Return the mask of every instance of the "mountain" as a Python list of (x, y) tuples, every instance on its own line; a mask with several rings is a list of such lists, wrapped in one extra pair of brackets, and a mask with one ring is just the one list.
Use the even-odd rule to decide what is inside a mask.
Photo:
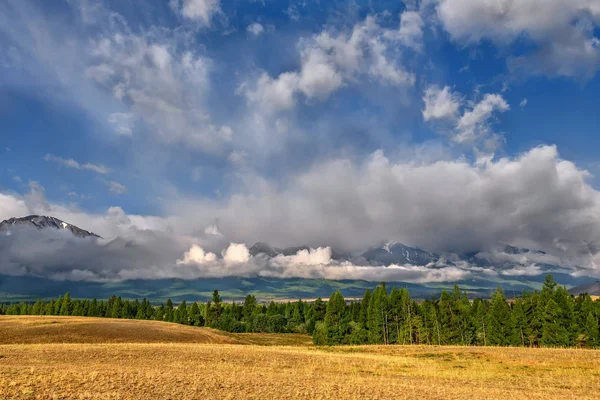
[(92, 232), (85, 230), (56, 218), (48, 216), (29, 215), (29, 216), (18, 218), (11, 218), (0, 223), (0, 232), (10, 232), (11, 228), (18, 226), (27, 226), (34, 227), (41, 230), (44, 229), (49, 229), (68, 230), (76, 237), (82, 238), (91, 237), (101, 238), (100, 236)]
[(249, 248), (249, 253), (254, 257), (260, 254), (263, 254), (269, 257), (274, 257), (278, 255), (278, 254), (282, 254), (282, 250), (273, 247), (266, 243), (262, 242), (258, 242)]
[(591, 296), (600, 296), (600, 281), (599, 281), (583, 284), (569, 289), (569, 293), (570, 293), (576, 296), (582, 294), (588, 294)]
[(371, 248), (364, 252), (359, 256), (365, 259), (369, 264), (376, 265), (388, 265), (392, 264), (399, 265), (404, 265), (408, 264), (415, 265), (426, 265), (439, 259), (440, 258), (436, 255), (417, 248), (410, 247), (398, 242), (390, 241), (380, 246)]
[[(106, 299), (113, 295), (129, 299), (146, 298), (156, 304), (164, 303), (169, 297), (174, 301), (208, 301), (214, 289), (218, 290), (223, 299), (241, 301), (249, 294), (255, 295), (259, 301), (269, 301), (275, 299), (314, 299), (318, 297), (328, 298), (337, 289), (347, 298), (362, 298), (366, 289), (373, 290), (378, 283), (361, 280), (337, 280), (296, 278), (226, 277), (222, 278), (180, 279), (175, 278), (126, 280), (115, 282), (100, 282), (57, 280), (30, 276), (9, 276), (0, 274), (0, 303), (7, 302), (32, 301), (41, 298), (55, 298), (69, 291), (73, 298), (89, 298)], [(424, 284), (388, 281), (388, 287), (408, 288), (412, 297), (417, 299), (438, 298), (443, 289), (452, 290), (453, 283)], [(470, 297), (480, 297), (489, 298), (499, 283), (495, 281), (478, 280), (480, 281), (459, 282), (461, 289), (465, 290)], [(508, 293), (520, 293), (524, 290), (541, 289), (541, 283), (526, 281), (521, 282), (506, 281), (500, 283)]]

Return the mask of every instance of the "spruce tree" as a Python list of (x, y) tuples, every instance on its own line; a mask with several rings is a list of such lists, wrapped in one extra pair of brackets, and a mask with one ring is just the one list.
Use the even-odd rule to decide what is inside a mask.
[(590, 311), (586, 319), (584, 332), (586, 344), (587, 347), (598, 347), (600, 344), (600, 336), (598, 322)]
[(487, 344), (490, 345), (501, 346), (514, 345), (514, 323), (510, 308), (505, 299), (503, 289), (499, 286), (495, 292), (494, 292), (486, 320), (486, 328)]
[(345, 317), (346, 305), (344, 298), (338, 290), (331, 296), (327, 305), (324, 321), (327, 339), (328, 344), (338, 344), (342, 342), (347, 328), (347, 321)]

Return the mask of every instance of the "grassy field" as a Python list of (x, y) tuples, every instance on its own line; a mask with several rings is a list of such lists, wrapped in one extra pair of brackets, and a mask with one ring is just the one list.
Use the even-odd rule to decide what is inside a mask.
[(0, 399), (84, 399), (88, 398), (111, 399), (240, 399), (309, 399), (470, 398), (474, 399), (489, 398), (516, 399), (529, 398), (596, 399), (600, 390), (600, 351), (583, 350), (412, 346), (312, 347), (306, 335), (228, 334), (214, 330), (148, 321), (131, 321), (60, 317), (0, 317)]

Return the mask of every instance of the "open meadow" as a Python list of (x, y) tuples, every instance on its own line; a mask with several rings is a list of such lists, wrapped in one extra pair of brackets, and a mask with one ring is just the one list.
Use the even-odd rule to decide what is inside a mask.
[(231, 334), (205, 328), (198, 328), (160, 322), (69, 317), (49, 317), (1, 316), (0, 321), (0, 399), (203, 399), (271, 399), (334, 398), (338, 399), (429, 398), (491, 398), (514, 399), (528, 398), (595, 399), (600, 391), (600, 351), (572, 349), (545, 349), (415, 346), (360, 346), (314, 347), (308, 336), (284, 334)]

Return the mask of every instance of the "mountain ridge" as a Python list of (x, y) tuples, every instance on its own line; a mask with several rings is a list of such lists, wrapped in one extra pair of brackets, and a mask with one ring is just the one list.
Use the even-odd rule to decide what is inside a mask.
[(11, 227), (18, 226), (27, 226), (34, 227), (40, 230), (47, 228), (51, 228), (59, 230), (68, 230), (76, 237), (83, 238), (90, 237), (101, 238), (101, 236), (89, 231), (83, 229), (54, 217), (41, 215), (30, 215), (23, 217), (14, 217), (0, 222), (0, 232), (6, 232), (10, 234)]

